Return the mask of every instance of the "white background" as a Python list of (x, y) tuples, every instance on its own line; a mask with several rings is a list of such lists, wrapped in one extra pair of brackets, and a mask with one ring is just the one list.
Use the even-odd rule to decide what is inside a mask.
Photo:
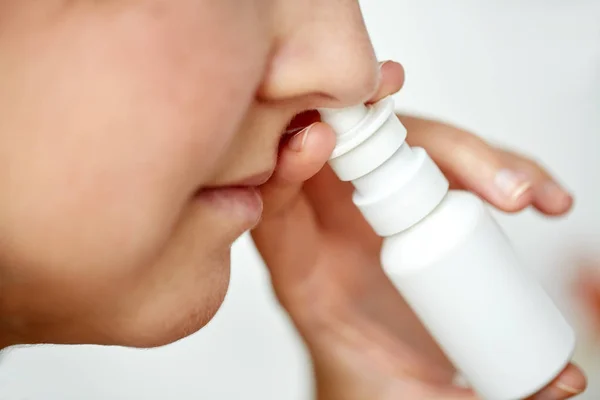
[[(544, 161), (576, 195), (576, 209), (567, 219), (547, 221), (530, 211), (512, 218), (501, 214), (500, 220), (528, 265), (535, 271), (577, 325), (582, 327), (570, 305), (566, 283), (574, 271), (572, 258), (580, 249), (591, 250), (600, 245), (600, 63), (600, 2), (593, 0), (365, 0), (363, 4), (368, 26), (381, 59), (392, 58), (403, 62), (407, 70), (407, 86), (397, 101), (403, 108), (443, 119), (470, 129), (493, 141), (516, 148)], [(73, 348), (48, 347), (16, 350), (9, 353), (0, 366), (0, 400), (130, 400), (134, 399), (311, 400), (311, 381), (307, 359), (287, 320), (273, 300), (264, 268), (246, 236), (235, 247), (231, 290), (222, 310), (210, 325), (192, 338), (164, 349), (145, 351), (83, 347)], [(577, 358), (589, 371), (592, 384), (587, 399), (600, 399), (600, 350), (583, 336)]]

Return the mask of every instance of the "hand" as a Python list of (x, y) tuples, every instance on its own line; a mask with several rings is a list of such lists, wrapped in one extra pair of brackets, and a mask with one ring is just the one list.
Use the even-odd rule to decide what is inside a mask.
[(598, 339), (600, 331), (600, 274), (599, 272), (600, 262), (585, 261), (582, 265), (579, 271), (579, 275), (575, 285), (574, 292), (583, 306), (588, 320), (594, 333), (595, 338)]
[[(452, 386), (453, 368), (380, 268), (379, 257), (382, 240), (375, 234), (352, 203), (352, 184), (340, 182), (325, 164), (334, 146), (335, 137), (328, 125), (317, 123), (283, 144), (276, 176), (262, 188), (265, 205), (263, 221), (253, 232), (253, 238), (268, 266), (276, 294), (305, 340), (313, 360), (319, 399), (335, 400), (416, 399), (473, 400), (477, 397), (470, 391)], [(406, 117), (402, 119), (409, 131), (408, 143), (424, 147), (452, 181), (454, 187), (472, 191), (502, 210), (515, 212), (532, 205), (545, 214), (560, 215), (570, 208), (572, 200), (539, 165), (514, 153), (494, 148), (469, 133), (432, 121)], [(566, 399), (583, 390), (586, 380), (577, 368), (570, 365), (557, 380), (542, 391), (550, 399)], [(382, 82), (373, 102), (399, 90), (403, 83), (403, 68), (398, 64), (389, 62), (382, 66)]]

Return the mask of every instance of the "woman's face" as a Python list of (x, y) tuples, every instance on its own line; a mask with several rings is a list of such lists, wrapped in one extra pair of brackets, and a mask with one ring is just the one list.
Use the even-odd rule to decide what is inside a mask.
[(0, 333), (5, 345), (42, 342), (115, 344), (146, 347), (166, 344), (194, 332), (210, 320), (220, 305), (228, 286), (230, 245), (259, 220), (262, 205), (254, 189), (272, 174), (281, 137), (293, 116), (307, 109), (348, 105), (366, 100), (376, 87), (378, 75), (377, 65), (356, 0), (123, 0), (119, 1), (49, 0), (41, 4), (14, 0), (0, 2), (0, 293)]

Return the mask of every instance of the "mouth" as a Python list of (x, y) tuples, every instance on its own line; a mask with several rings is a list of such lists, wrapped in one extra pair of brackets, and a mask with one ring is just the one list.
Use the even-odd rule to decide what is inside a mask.
[(222, 187), (206, 188), (198, 192), (194, 198), (194, 203), (210, 209), (212, 214), (218, 216), (221, 228), (230, 234), (230, 238), (234, 240), (244, 232), (255, 227), (259, 222), (261, 218), (263, 209), (263, 199), (257, 186), (226, 186)]
[(266, 183), (270, 179), (274, 172), (274, 169), (262, 172), (244, 179), (240, 181), (228, 186), (239, 187), (257, 187), (262, 185)]
[[(263, 202), (259, 187), (268, 182), (276, 169), (272, 168), (236, 181), (223, 183), (218, 186), (204, 187), (195, 194), (194, 198), (204, 206), (212, 207), (213, 211), (222, 213), (224, 219), (228, 220), (231, 225), (237, 225), (244, 230), (251, 229), (259, 222), (262, 214)], [(283, 132), (283, 141), (313, 124), (321, 121), (320, 114), (315, 110), (309, 110), (300, 113), (293, 117)]]

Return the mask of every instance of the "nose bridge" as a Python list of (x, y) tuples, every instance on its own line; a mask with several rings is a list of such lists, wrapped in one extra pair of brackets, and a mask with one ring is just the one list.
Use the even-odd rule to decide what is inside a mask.
[(341, 107), (366, 101), (376, 89), (379, 81), (379, 71), (374, 51), (357, 4), (353, 2), (343, 2), (337, 1), (321, 1), (322, 4), (331, 4), (328, 8), (323, 7), (308, 18), (292, 27), (280, 41), (281, 45), (274, 55), (270, 71), (265, 81), (264, 93), (272, 99), (287, 99), (313, 95), (317, 95), (329, 99), (328, 107)]

